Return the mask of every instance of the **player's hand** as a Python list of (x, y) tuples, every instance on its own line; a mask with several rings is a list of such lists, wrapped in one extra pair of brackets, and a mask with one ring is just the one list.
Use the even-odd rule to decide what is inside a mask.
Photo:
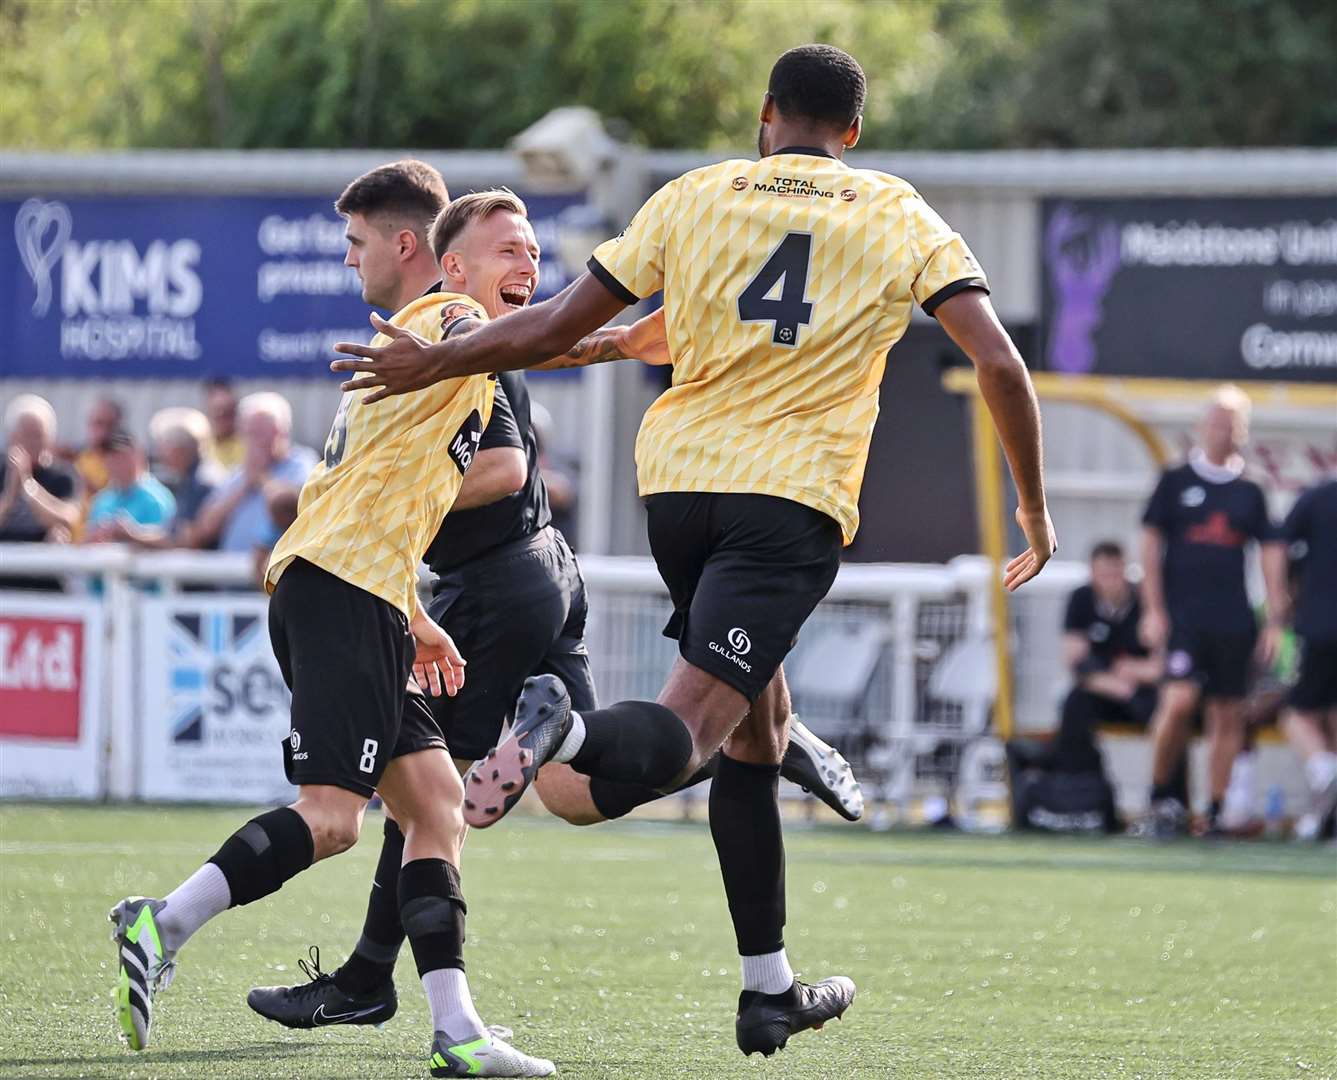
[(417, 647), (412, 675), (421, 689), (432, 696), (455, 696), (464, 684), (466, 662), (448, 633), (420, 610), (410, 625)]
[(343, 391), (379, 388), (363, 399), (363, 404), (371, 404), (388, 397), (423, 389), (439, 381), (437, 364), (431, 351), (435, 346), (409, 329), (397, 327), (373, 312), (369, 319), (376, 331), (390, 339), (386, 345), (376, 346), (345, 342), (335, 343), (335, 351), (366, 359), (358, 360), (339, 359), (330, 364), (331, 371), (361, 373), (364, 377), (351, 379), (340, 384)]
[(1152, 652), (1157, 652), (1164, 648), (1168, 638), (1169, 624), (1165, 611), (1161, 608), (1148, 607), (1143, 613), (1139, 623), (1138, 631), (1139, 637), (1143, 645)]
[(1256, 655), (1259, 662), (1263, 667), (1270, 669), (1275, 663), (1280, 653), (1283, 634), (1283, 629), (1279, 624), (1268, 623), (1260, 634), (1256, 648)]
[(639, 360), (649, 365), (668, 365), (672, 363), (667, 340), (664, 307), (659, 309), (626, 327), (622, 339), (622, 348), (625, 355)]
[(1018, 507), (1015, 517), (1028, 543), (1028, 548), (1009, 562), (1005, 568), (1004, 585), (1008, 591), (1014, 591), (1026, 582), (1037, 576), (1057, 549), (1056, 535), (1047, 508), (1028, 512)]

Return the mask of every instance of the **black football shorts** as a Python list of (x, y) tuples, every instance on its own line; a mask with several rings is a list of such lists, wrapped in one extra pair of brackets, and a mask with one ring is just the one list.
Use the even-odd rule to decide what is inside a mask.
[(1221, 630), (1178, 623), (1172, 618), (1172, 628), (1166, 652), (1166, 678), (1174, 680), (1189, 680), (1199, 683), (1203, 696), (1228, 699), (1242, 699), (1247, 695), (1253, 671), (1253, 656), (1257, 638), (1256, 631)]
[(370, 797), (392, 758), (446, 744), (424, 697), (406, 689), (416, 648), (405, 617), (394, 605), (304, 560), (296, 559), (284, 570), (270, 600), (269, 619), (271, 641), (284, 679), (292, 693), (291, 731), (284, 745), (285, 768), (290, 782), (299, 785), (330, 785)]
[(427, 611), (451, 636), (467, 662), (465, 684), (457, 696), (428, 699), (452, 757), (477, 760), (498, 743), (503, 723), (509, 719), (524, 682), (531, 675), (554, 674), (566, 684), (574, 710), (588, 711), (598, 707), (584, 638), (587, 609), (586, 589), (576, 561), (560, 531), (545, 527), (533, 536), (460, 566), (438, 579)]
[(669, 492), (646, 496), (650, 547), (675, 609), (664, 635), (678, 640), (681, 657), (741, 692), (752, 703), (760, 696), (797, 640), (800, 628), (829, 590), (839, 567), (843, 536), (837, 522), (826, 514), (788, 499), (759, 494)]
[(1300, 644), (1299, 673), (1297, 681), (1289, 693), (1288, 704), (1295, 709), (1303, 711), (1322, 711), (1337, 708), (1337, 640), (1302, 636), (1299, 640)]

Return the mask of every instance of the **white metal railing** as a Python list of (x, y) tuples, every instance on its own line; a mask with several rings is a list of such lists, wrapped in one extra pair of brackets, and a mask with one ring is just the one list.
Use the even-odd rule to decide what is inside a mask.
[[(946, 565), (850, 564), (843, 566), (828, 596), (811, 619), (786, 665), (797, 706), (811, 726), (861, 762), (878, 796), (901, 803), (939, 777), (934, 770), (945, 746), (958, 752), (986, 735), (995, 683), (988, 612), (989, 564), (979, 557), (962, 557)], [(61, 546), (0, 544), (0, 575), (65, 577), (69, 591), (96, 612), (107, 660), (97, 706), (106, 709), (105, 791), (113, 797), (133, 797), (141, 788), (133, 753), (143, 725), (141, 713), (146, 664), (142, 612), (164, 598), (182, 597), (185, 585), (251, 591), (237, 606), (255, 612), (254, 564), (250, 555), (187, 551), (141, 551), (119, 545)], [(656, 696), (677, 650), (660, 632), (670, 612), (666, 593), (651, 559), (586, 556), (580, 560), (590, 597), (589, 648), (602, 700)], [(1018, 719), (1024, 728), (1051, 726), (1066, 677), (1060, 659), (1061, 615), (1067, 594), (1087, 577), (1082, 564), (1054, 563), (1010, 601)], [(0, 615), (18, 593), (0, 593)]]

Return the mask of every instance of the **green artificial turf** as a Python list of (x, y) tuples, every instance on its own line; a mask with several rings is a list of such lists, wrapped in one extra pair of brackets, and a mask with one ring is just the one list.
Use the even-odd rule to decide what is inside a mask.
[[(519, 816), (470, 839), (464, 861), (470, 982), (485, 1020), (512, 1026), (522, 1049), (553, 1058), (564, 1076), (586, 1078), (734, 1077), (897, 1078), (1337, 1078), (1337, 852), (1262, 842), (1221, 846), (868, 832), (856, 827), (795, 827), (788, 829), (789, 951), (796, 968), (811, 977), (844, 971), (859, 983), (859, 997), (844, 1022), (796, 1037), (775, 1059), (742, 1058), (732, 1041), (738, 967), (708, 831), (700, 826), (631, 822), (578, 830), (544, 818)], [(274, 898), (218, 918), (183, 949), (177, 981), (160, 996), (152, 1048), (136, 1056), (116, 1043), (111, 1012), (113, 957), (105, 911), (124, 894), (162, 895), (199, 864), (249, 814), (239, 809), (8, 806), (0, 808), (0, 1016), (0, 1077), (230, 1078), (426, 1077), (429, 1019), (407, 949), (398, 970), (401, 1012), (387, 1027), (290, 1032), (253, 1016), (243, 1001), (250, 985), (301, 980), (296, 961), (315, 942), (332, 969), (356, 938), (381, 829), (373, 816), (357, 849), (301, 875)]]

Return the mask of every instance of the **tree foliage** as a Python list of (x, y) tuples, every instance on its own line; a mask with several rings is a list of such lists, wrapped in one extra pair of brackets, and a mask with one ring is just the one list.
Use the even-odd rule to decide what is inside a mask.
[(1337, 52), (1337, 5), (1321, 0), (684, 0), (0, 0), (0, 145), (31, 149), (146, 147), (496, 147), (557, 105), (584, 104), (601, 111), (617, 135), (655, 147), (739, 146), (749, 142), (769, 66), (781, 50), (804, 41), (831, 41), (856, 54), (871, 79), (864, 145), (885, 148), (1314, 145), (1337, 143), (1337, 95), (1331, 92), (1331, 63)]

